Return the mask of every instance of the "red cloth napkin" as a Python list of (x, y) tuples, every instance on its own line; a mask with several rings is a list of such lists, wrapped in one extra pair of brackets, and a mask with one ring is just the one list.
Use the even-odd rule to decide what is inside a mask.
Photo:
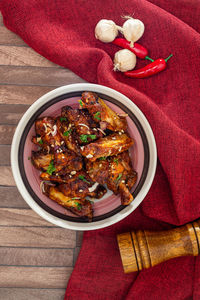
[[(150, 1), (140, 0), (107, 1), (99, 0), (77, 1), (47, 0), (1, 0), (0, 8), (4, 17), (4, 23), (11, 30), (22, 37), (24, 41), (39, 53), (48, 59), (71, 70), (86, 80), (108, 86), (121, 92), (130, 98), (143, 111), (150, 123), (154, 132), (158, 149), (158, 165), (155, 179), (149, 193), (143, 202), (132, 214), (122, 221), (106, 229), (85, 233), (82, 248), (66, 291), (65, 299), (89, 299), (93, 300), (116, 299), (200, 299), (200, 258), (189, 257), (179, 258), (163, 263), (153, 268), (137, 273), (124, 275), (116, 240), (116, 234), (138, 228), (159, 230), (169, 228), (174, 225), (179, 225), (200, 217), (200, 80), (200, 34), (200, 6), (198, 0), (178, 0), (174, 1), (154, 0)], [(174, 53), (166, 70), (159, 74), (147, 79), (129, 79), (122, 74), (113, 72), (112, 57), (119, 48), (110, 44), (104, 44), (94, 38), (94, 29), (97, 22), (102, 18), (114, 20), (118, 25), (122, 25), (121, 15), (131, 15), (142, 20), (145, 25), (145, 33), (139, 42), (148, 48), (152, 58), (166, 58), (170, 53)], [(137, 68), (149, 63), (138, 59)]]

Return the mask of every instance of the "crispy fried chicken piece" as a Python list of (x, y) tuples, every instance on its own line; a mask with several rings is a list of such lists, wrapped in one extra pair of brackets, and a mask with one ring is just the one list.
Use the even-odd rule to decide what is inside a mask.
[(91, 222), (93, 213), (92, 206), (91, 202), (83, 198), (79, 199), (77, 198), (79, 197), (73, 197), (65, 196), (58, 188), (44, 183), (43, 186), (43, 193), (51, 199), (61, 205), (75, 214), (82, 217), (87, 217)]
[(123, 130), (126, 131), (127, 129), (127, 122), (125, 118), (120, 116), (116, 113), (109, 107), (108, 107), (102, 99), (97, 96), (97, 94), (90, 92), (85, 92), (83, 93), (82, 94), (82, 104), (83, 108), (87, 108), (92, 117), (95, 122), (105, 122), (106, 124), (106, 128), (113, 131), (119, 131)]
[(95, 142), (89, 144), (84, 146), (85, 147), (81, 147), (81, 154), (91, 161), (95, 161), (96, 159), (100, 157), (117, 155), (118, 154), (125, 151), (133, 145), (134, 141), (126, 134), (115, 133), (110, 135), (103, 138), (101, 138)]
[(67, 106), (66, 106), (62, 108), (62, 116), (66, 116), (68, 118), (69, 122), (73, 124), (76, 130), (78, 142), (80, 145), (85, 144), (86, 144), (103, 136), (102, 132), (98, 130), (97, 131), (96, 124), (92, 119), (90, 115), (87, 110), (72, 109), (71, 107)]

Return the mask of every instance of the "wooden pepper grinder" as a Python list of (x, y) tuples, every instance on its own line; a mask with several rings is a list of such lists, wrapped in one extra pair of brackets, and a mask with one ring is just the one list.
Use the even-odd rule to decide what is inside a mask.
[(198, 220), (180, 227), (170, 230), (158, 232), (142, 230), (135, 232), (130, 232), (119, 234), (117, 237), (120, 253), (125, 274), (130, 272), (139, 271), (156, 265), (167, 260), (177, 257), (184, 256), (196, 256), (200, 254), (200, 218)]

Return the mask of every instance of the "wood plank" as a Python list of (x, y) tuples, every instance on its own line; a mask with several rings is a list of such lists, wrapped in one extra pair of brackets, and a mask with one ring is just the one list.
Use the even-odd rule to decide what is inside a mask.
[(8, 84), (29, 85), (52, 86), (56, 87), (73, 83), (84, 82), (86, 81), (84, 80), (69, 70), (61, 67), (55, 68), (50, 71), (49, 68), (34, 67), (18, 66), (19, 67), (13, 66), (0, 66), (1, 84)]
[(65, 288), (70, 275), (72, 271), (72, 267), (56, 267), (58, 268), (52, 267), (20, 267), (4, 266), (0, 266), (0, 287), (16, 287), (39, 288)]
[(77, 231), (76, 234), (76, 246), (79, 247), (81, 246), (83, 237), (83, 232), (81, 231)]
[(39, 226), (37, 227), (44, 226), (56, 226), (45, 220), (37, 214), (31, 209), (26, 209), (6, 208), (1, 208), (0, 211), (0, 226)]
[(15, 132), (16, 126), (10, 125), (0, 125), (0, 144), (11, 144), (14, 133)]
[(29, 86), (24, 86), (4, 85), (0, 85), (0, 103), (3, 104), (22, 104), (29, 105), (33, 103), (40, 97), (46, 93), (54, 89), (54, 87), (49, 87)]
[(32, 66), (49, 67), (51, 68), (57, 66), (57, 65), (52, 62), (51, 62), (33, 50), (32, 48), (28, 47), (24, 47), (10, 46), (0, 45), (0, 65), (4, 65), (23, 66)]
[(11, 31), (9, 30), (4, 26), (0, 26), (0, 43), (1, 45), (5, 45), (22, 46), (27, 46), (27, 44), (17, 35)]
[(0, 255), (1, 259), (0, 261), (0, 265), (26, 266), (59, 266), (64, 267), (66, 266), (71, 267), (73, 264), (73, 249), (49, 249), (21, 248), (14, 248), (0, 247)]
[(11, 167), (7, 166), (0, 166), (0, 175), (1, 173), (0, 180), (0, 185), (9, 186), (14, 186), (16, 185), (12, 174)]
[(0, 207), (4, 207), (25, 208), (29, 208), (28, 204), (25, 201), (21, 196), (17, 188), (15, 187), (8, 187), (0, 186)]
[(0, 245), (7, 247), (35, 247), (42, 248), (46, 247), (51, 248), (71, 248), (75, 247), (76, 239), (75, 235), (75, 231), (70, 230), (61, 228), (53, 227), (48, 228), (40, 227), (1, 227), (0, 234)]
[(0, 154), (1, 152), (0, 159), (0, 165), (4, 165), (5, 166), (10, 165), (10, 147), (11, 149), (10, 145), (0, 145)]
[[(0, 299), (7, 300), (33, 300), (63, 300), (64, 298), (65, 293), (65, 289), (38, 289), (18, 288), (0, 288)], [(67, 282), (66, 280), (66, 284), (67, 286)]]
[(74, 255), (73, 262), (73, 266), (75, 266), (77, 260), (81, 247), (76, 247), (74, 250)]
[(0, 123), (3, 124), (12, 124), (16, 125), (18, 123), (22, 116), (26, 111), (29, 107), (29, 105), (17, 104), (19, 105), (1, 104), (0, 105), (0, 110), (1, 114)]

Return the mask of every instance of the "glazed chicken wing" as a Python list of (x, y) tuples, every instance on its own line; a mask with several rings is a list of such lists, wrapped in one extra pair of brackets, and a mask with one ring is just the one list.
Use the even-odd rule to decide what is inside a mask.
[(69, 174), (65, 174), (64, 176), (57, 175), (51, 175), (46, 172), (41, 173), (40, 178), (44, 181), (49, 181), (61, 184), (57, 187), (65, 196), (69, 197), (73, 197), (84, 198), (87, 196), (94, 198), (100, 199), (107, 192), (106, 188), (99, 184), (94, 183), (91, 179), (86, 172), (82, 171), (78, 172), (73, 171)]
[(125, 118), (121, 117), (105, 104), (105, 102), (94, 93), (90, 92), (86, 92), (82, 93), (82, 104), (83, 108), (87, 108), (89, 112), (92, 116), (95, 122), (100, 121), (105, 123), (106, 124), (106, 128), (113, 131), (119, 131), (123, 130), (126, 131), (127, 129), (127, 122)]
[(62, 141), (62, 138), (57, 129), (56, 122), (56, 121), (54, 118), (50, 117), (44, 117), (36, 120), (35, 125), (35, 127), (36, 137), (33, 137), (32, 141), (37, 144), (43, 148), (47, 148), (47, 147), (51, 150), (54, 150), (54, 148), (60, 146)]
[(46, 154), (41, 151), (36, 152), (32, 150), (32, 155), (31, 157), (33, 165), (38, 169), (42, 171), (46, 171), (51, 170), (48, 172), (52, 175), (53, 172), (60, 174), (65, 174), (75, 170), (77, 171), (82, 169), (83, 164), (82, 159), (80, 156), (78, 156), (73, 152), (69, 150), (61, 151), (63, 150), (57, 150), (53, 155), (52, 153)]
[(59, 149), (55, 152), (54, 159), (54, 165), (58, 173), (63, 175), (64, 174), (69, 173), (72, 171), (77, 171), (81, 170), (83, 166), (83, 162), (81, 156), (76, 155), (76, 153), (72, 151), (68, 150), (67, 150), (60, 152)]
[(70, 197), (65, 195), (60, 191), (58, 187), (55, 187), (44, 183), (43, 186), (43, 193), (47, 196), (52, 200), (56, 202), (69, 210), (75, 214), (82, 217), (87, 217), (91, 222), (92, 216), (92, 207), (91, 202), (83, 198), (74, 197)]
[(87, 111), (87, 110), (72, 109), (71, 107), (67, 106), (66, 106), (62, 108), (62, 115), (67, 117), (70, 123), (73, 123), (76, 130), (77, 136), (78, 141), (80, 145), (89, 143), (90, 142), (99, 138), (103, 135), (101, 131), (97, 130), (97, 128), (94, 128), (96, 125)]
[(97, 182), (101, 184), (105, 184), (107, 183), (109, 168), (109, 162), (106, 158), (106, 157), (102, 159), (104, 160), (98, 159), (96, 161), (92, 162), (89, 160), (86, 161), (86, 167), (88, 174), (94, 182)]
[(41, 151), (36, 151), (38, 152), (32, 151), (32, 154), (31, 159), (32, 163), (38, 170), (45, 171), (48, 169), (49, 165), (52, 160), (53, 158), (54, 160), (54, 155), (50, 154), (46, 154)]
[(128, 151), (127, 151), (115, 156), (102, 158), (105, 160), (101, 160), (97, 159), (94, 163), (88, 160), (86, 163), (86, 169), (88, 170), (88, 174), (92, 179), (92, 180), (102, 184), (107, 184), (108, 188), (113, 191), (116, 195), (119, 193), (121, 194), (121, 201), (123, 205), (128, 205), (133, 199), (133, 195), (129, 192), (135, 183), (137, 178), (137, 174), (132, 168), (130, 159)]
[(132, 168), (130, 159), (128, 151), (126, 151), (116, 156), (110, 157), (109, 160), (110, 160), (109, 167), (109, 173), (107, 181), (107, 185), (109, 189), (113, 191), (116, 194), (120, 193), (121, 195), (121, 201), (122, 205), (128, 205), (133, 199), (133, 197), (130, 191), (137, 179), (137, 174)]
[[(78, 155), (80, 155), (80, 148), (76, 139), (76, 134), (74, 126), (70, 123), (68, 122), (66, 117), (58, 117), (56, 121), (57, 129), (62, 138), (65, 143), (66, 147), (70, 150), (74, 152)], [(61, 143), (62, 145), (62, 142)]]
[(95, 161), (98, 158), (106, 156), (111, 156), (116, 155), (127, 150), (133, 145), (134, 141), (126, 134), (115, 133), (100, 139), (93, 143), (91, 143), (82, 147), (81, 148), (81, 154), (85, 157), (91, 161)]

